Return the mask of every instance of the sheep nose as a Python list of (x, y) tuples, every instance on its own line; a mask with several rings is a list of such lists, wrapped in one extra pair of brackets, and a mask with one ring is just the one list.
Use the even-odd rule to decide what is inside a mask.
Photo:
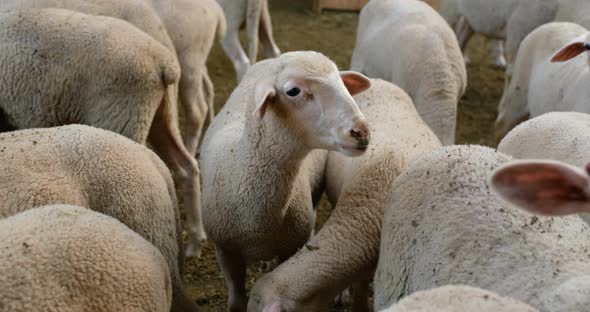
[(354, 128), (350, 130), (350, 134), (353, 138), (360, 139), (367, 136), (365, 135), (367, 135), (365, 130), (361, 128)]
[(586, 43), (585, 42), (584, 47), (586, 50), (590, 50), (590, 43)]
[(350, 130), (350, 134), (352, 138), (356, 139), (358, 141), (357, 148), (362, 150), (366, 150), (369, 143), (370, 135), (370, 134), (369, 130), (365, 122), (362, 122), (357, 125)]

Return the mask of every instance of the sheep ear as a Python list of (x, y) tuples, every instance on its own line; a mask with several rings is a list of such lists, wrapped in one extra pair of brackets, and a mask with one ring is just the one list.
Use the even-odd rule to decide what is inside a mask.
[(265, 114), (269, 104), (272, 102), (272, 98), (276, 95), (276, 91), (272, 82), (266, 81), (262, 81), (256, 85), (255, 90), (254, 98), (255, 102), (255, 106), (254, 115), (258, 120), (262, 120)]
[(495, 170), (491, 177), (491, 185), (494, 192), (505, 200), (527, 211), (538, 214), (556, 216), (585, 212), (590, 212), (589, 178), (587, 173), (575, 167), (563, 163), (552, 161), (515, 161), (502, 166)]
[(351, 95), (353, 96), (367, 90), (371, 84), (369, 78), (357, 72), (353, 71), (341, 71), (340, 74), (342, 80), (343, 80), (344, 84)]
[(556, 52), (550, 59), (551, 62), (562, 62), (567, 61), (588, 50), (585, 45), (585, 41), (587, 37), (586, 33), (585, 35), (580, 36), (575, 39), (571, 42)]

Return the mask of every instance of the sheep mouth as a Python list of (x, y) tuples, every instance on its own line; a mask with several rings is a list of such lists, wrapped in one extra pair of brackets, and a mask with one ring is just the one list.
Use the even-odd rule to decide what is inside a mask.
[(360, 150), (365, 151), (368, 149), (369, 143), (368, 139), (361, 139), (363, 140), (359, 140), (358, 145), (357, 143), (356, 149)]
[(339, 151), (344, 154), (352, 157), (359, 156), (365, 153), (368, 148), (368, 144), (360, 144), (360, 143), (354, 146), (349, 146), (339, 145)]

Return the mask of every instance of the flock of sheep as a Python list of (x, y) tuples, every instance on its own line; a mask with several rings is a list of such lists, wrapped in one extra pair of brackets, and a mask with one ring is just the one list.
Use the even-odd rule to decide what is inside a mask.
[[(0, 5), (0, 219), (0, 311), (198, 311), (184, 287), (184, 257), (199, 257), (202, 239), (210, 239), (227, 288), (229, 311), (324, 311), (336, 300), (351, 298), (353, 311), (417, 312), (422, 311), (590, 311), (590, 216), (590, 169), (587, 154), (590, 150), (590, 31), (590, 0), (439, 0), (371, 0), (361, 11), (350, 71), (340, 71), (328, 57), (313, 51), (280, 52), (273, 39), (267, 0), (1, 0)], [(494, 66), (506, 67), (506, 83), (496, 122), (497, 150), (482, 146), (454, 145), (458, 102), (468, 85), (462, 49), (475, 31), (493, 39)], [(214, 117), (212, 83), (205, 64), (214, 41), (219, 39), (240, 81), (220, 112)], [(277, 259), (280, 265), (257, 280), (247, 296), (246, 269), (250, 263)], [(324, 193), (335, 209), (325, 225), (315, 234), (315, 208)], [(244, 24), (249, 38), (248, 53), (241, 47), (238, 34)], [(185, 207), (187, 221), (181, 225), (177, 193)], [(267, 59), (256, 63), (259, 41)], [(367, 300), (373, 280), (374, 305)], [(179, 112), (184, 116), (183, 130), (179, 127)]]

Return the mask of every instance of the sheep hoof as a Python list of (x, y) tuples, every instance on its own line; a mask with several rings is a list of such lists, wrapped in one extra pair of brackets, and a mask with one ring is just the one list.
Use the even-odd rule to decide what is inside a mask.
[(185, 252), (185, 257), (188, 258), (199, 258), (201, 255), (202, 251), (202, 247), (200, 243), (201, 242), (196, 243), (192, 242), (189, 242)]
[(494, 63), (493, 66), (495, 68), (503, 69), (506, 68), (506, 60), (502, 57), (498, 58), (497, 58)]
[(471, 60), (469, 56), (465, 54), (464, 57), (464, 62), (467, 66), (468, 65), (471, 63)]
[(202, 241), (207, 240), (207, 236), (205, 232), (202, 228), (201, 226), (201, 229), (198, 230), (197, 235), (197, 240)]
[(347, 288), (344, 290), (335, 297), (334, 302), (337, 306), (347, 306), (351, 304), (352, 302), (351, 296), (350, 293), (350, 288)]
[(262, 261), (260, 265), (261, 270), (264, 272), (269, 272), (275, 269), (279, 264), (279, 262), (275, 260), (277, 259), (273, 259), (269, 261)]

